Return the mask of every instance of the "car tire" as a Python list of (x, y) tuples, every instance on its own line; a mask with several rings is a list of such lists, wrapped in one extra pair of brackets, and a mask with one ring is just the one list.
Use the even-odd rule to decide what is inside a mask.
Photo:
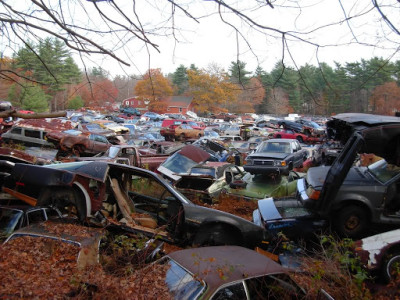
[(183, 141), (185, 141), (185, 134), (182, 133), (180, 136), (180, 140)]
[(366, 230), (368, 226), (368, 215), (367, 210), (363, 208), (355, 205), (346, 206), (337, 212), (333, 221), (334, 228), (340, 236), (345, 237), (356, 239), (360, 238), (364, 235)]
[(212, 246), (231, 245), (235, 245), (242, 246), (242, 237), (240, 232), (235, 228), (229, 228), (228, 225), (222, 224), (212, 224), (214, 225), (209, 225), (203, 228), (200, 228), (195, 237), (193, 242), (193, 246), (197, 247), (202, 246)]
[(383, 279), (385, 283), (389, 283), (393, 278), (392, 274), (396, 271), (399, 275), (400, 273), (400, 252), (396, 252), (391, 254), (387, 257), (386, 258), (382, 266), (382, 279)]
[(301, 136), (297, 136), (296, 139), (299, 143), (303, 143), (304, 141), (302, 137)]
[(277, 134), (275, 138), (281, 138), (281, 135), (278, 134), (278, 136)]

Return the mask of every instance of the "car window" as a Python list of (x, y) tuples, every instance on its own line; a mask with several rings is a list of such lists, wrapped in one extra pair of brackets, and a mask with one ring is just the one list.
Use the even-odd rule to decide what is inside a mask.
[(260, 300), (267, 299), (274, 300), (297, 299), (301, 299), (301, 290), (291, 279), (288, 275), (284, 274), (278, 274), (272, 275), (248, 279), (245, 282), (250, 298), (255, 300), (260, 299)]
[(0, 208), (0, 240), (5, 237), (9, 235), (16, 229), (20, 226), (19, 224), (22, 219), (23, 212), (19, 210), (10, 209), (4, 208)]
[(236, 299), (238, 300), (247, 299), (245, 288), (243, 284), (243, 282), (240, 282), (235, 284), (223, 287), (224, 288), (219, 289), (216, 293), (212, 298), (214, 300), (227, 300)]
[(28, 137), (36, 138), (40, 139), (41, 138), (41, 134), (40, 131), (36, 130), (33, 130), (25, 129), (25, 136)]
[(20, 134), (18, 135), (22, 134), (22, 129), (20, 128), (13, 128), (11, 131), (12, 134)]
[(33, 223), (38, 223), (42, 222), (46, 220), (46, 216), (43, 210), (42, 209), (38, 209), (38, 210), (31, 211), (27, 213), (27, 218), (28, 224), (26, 225), (35, 224)]

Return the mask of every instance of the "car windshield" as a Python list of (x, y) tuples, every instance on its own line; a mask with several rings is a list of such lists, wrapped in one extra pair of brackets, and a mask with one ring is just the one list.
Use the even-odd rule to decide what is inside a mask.
[(117, 157), (118, 153), (119, 153), (120, 149), (119, 147), (112, 146), (105, 152), (105, 156), (110, 157), (108, 158), (113, 158)]
[(386, 182), (397, 176), (400, 172), (400, 167), (399, 167), (395, 165), (389, 164), (384, 160), (382, 159), (368, 166), (368, 171), (381, 182), (385, 183)]
[(179, 153), (176, 153), (173, 155), (162, 164), (162, 166), (177, 174), (186, 173), (193, 167), (198, 164), (198, 163), (184, 156)]
[(18, 210), (11, 209), (5, 208), (0, 208), (0, 239), (6, 238), (7, 237), (15, 230), (19, 220), (20, 220), (23, 213), (22, 211)]
[(266, 142), (268, 143), (264, 143), (261, 147), (258, 148), (256, 152), (265, 152), (284, 153), (289, 153), (290, 151), (289, 143), (277, 142)]
[(168, 287), (170, 293), (173, 299), (196, 299), (205, 289), (205, 283), (196, 279), (187, 271), (180, 266), (172, 260), (168, 261), (169, 268), (166, 274), (165, 281)]

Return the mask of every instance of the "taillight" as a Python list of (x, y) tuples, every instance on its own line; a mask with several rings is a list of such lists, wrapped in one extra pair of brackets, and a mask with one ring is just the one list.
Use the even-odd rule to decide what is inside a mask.
[(307, 189), (307, 194), (309, 198), (314, 200), (318, 200), (320, 196), (320, 191), (318, 191), (309, 186)]

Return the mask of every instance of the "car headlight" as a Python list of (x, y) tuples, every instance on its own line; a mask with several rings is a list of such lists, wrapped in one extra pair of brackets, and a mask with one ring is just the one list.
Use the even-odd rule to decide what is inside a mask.
[(274, 161), (274, 166), (284, 166), (282, 167), (286, 166), (286, 162), (284, 161)]
[(253, 164), (253, 160), (251, 159), (246, 159), (245, 161), (247, 165), (252, 165)]

